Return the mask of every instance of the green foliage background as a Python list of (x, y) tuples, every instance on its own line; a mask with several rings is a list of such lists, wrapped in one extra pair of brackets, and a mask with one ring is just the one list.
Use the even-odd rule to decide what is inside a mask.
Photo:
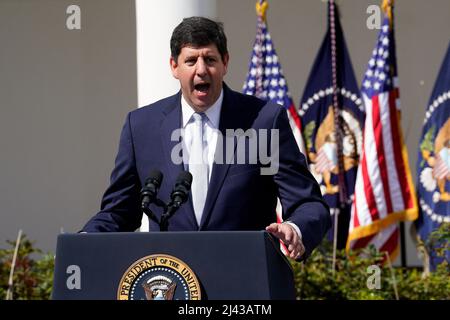
[[(34, 243), (25, 237), (22, 237), (16, 262), (13, 280), (13, 300), (35, 300), (50, 299), (53, 281), (54, 257), (51, 253), (43, 254), (40, 249), (35, 248)], [(7, 249), (0, 249), (0, 299), (5, 299), (8, 287), (8, 281), (11, 268), (12, 260), (15, 247), (15, 241), (6, 241), (11, 247)], [(37, 255), (40, 258), (32, 258)]]
[[(332, 248), (330, 243), (325, 242), (312, 253), (305, 263), (290, 262), (294, 271), (297, 299), (306, 300), (331, 299), (336, 300), (375, 300), (396, 299), (393, 283), (396, 282), (399, 299), (407, 300), (426, 299), (450, 300), (450, 271), (449, 262), (445, 257), (445, 253), (449, 250), (450, 230), (450, 224), (441, 224), (441, 228), (432, 233), (429, 239), (419, 245), (428, 250), (432, 250), (443, 259), (436, 270), (426, 275), (418, 268), (401, 268), (397, 267), (390, 269), (387, 264), (381, 264), (384, 255), (372, 247), (346, 254), (343, 250), (337, 252), (336, 261), (336, 270), (332, 272)], [(43, 254), (41, 250), (35, 248), (34, 243), (23, 236), (21, 243), (14, 274), (13, 299), (50, 299), (53, 281), (54, 259), (52, 254)], [(0, 249), (0, 299), (5, 299), (8, 286), (8, 280), (15, 243), (14, 241), (8, 241), (10, 248), (6, 249)], [(380, 267), (380, 288), (369, 289), (368, 283), (372, 273), (368, 268), (375, 265)]]
[[(397, 299), (394, 289), (394, 281), (397, 287), (398, 298), (402, 300), (426, 300), (433, 299), (450, 300), (450, 271), (449, 262), (444, 254), (449, 250), (450, 230), (450, 223), (443, 223), (440, 228), (432, 233), (426, 242), (420, 242), (418, 247), (429, 251), (434, 250), (435, 254), (443, 259), (434, 272), (427, 274), (416, 268), (405, 268), (395, 267), (390, 269), (387, 263), (382, 264), (383, 255), (372, 246), (362, 250), (350, 252), (346, 254), (344, 250), (338, 251), (336, 257), (336, 268), (334, 273), (332, 270), (332, 249), (331, 244), (325, 242), (315, 250), (309, 259), (304, 263), (291, 262), (295, 276), (297, 299), (321, 299), (374, 300)], [(369, 277), (374, 274), (367, 269), (372, 265), (380, 266), (380, 289), (370, 289), (367, 284)]]

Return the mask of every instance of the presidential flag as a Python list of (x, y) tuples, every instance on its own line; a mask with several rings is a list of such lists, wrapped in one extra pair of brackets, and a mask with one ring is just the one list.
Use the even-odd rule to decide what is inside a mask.
[[(419, 217), (415, 224), (419, 236), (423, 241), (427, 240), (430, 233), (435, 230), (443, 223), (450, 223), (450, 43), (446, 55), (443, 62), (427, 107), (424, 119), (422, 134), (420, 139), (417, 166), (417, 194), (419, 205)], [(442, 260), (442, 257), (438, 257), (432, 248), (430, 248), (429, 259), (431, 269), (435, 269), (436, 265)], [(450, 258), (450, 253), (447, 249), (446, 256), (448, 261)]]
[[(285, 78), (266, 23), (266, 11), (269, 4), (265, 1), (259, 1), (256, 3), (257, 19), (257, 30), (249, 65), (249, 71), (243, 87), (243, 93), (255, 96), (264, 100), (273, 101), (284, 107), (286, 109), (291, 128), (300, 150), (303, 154), (305, 153), (303, 141), (301, 133), (301, 126), (299, 116), (288, 89), (287, 83)], [(280, 201), (278, 201), (277, 210), (277, 222), (282, 222), (282, 211)]]
[(383, 7), (385, 15), (380, 32), (363, 80), (361, 91), (366, 112), (361, 160), (358, 169), (348, 238), (347, 249), (357, 249), (373, 244), (378, 250), (389, 253), (391, 260), (395, 258), (399, 250), (399, 229), (398, 222), (402, 220), (415, 220), (417, 216), (417, 209), (414, 190), (409, 169), (406, 147), (403, 142), (400, 121), (400, 109), (395, 46), (393, 9), (390, 1), (384, 0)]
[(333, 218), (333, 227), (327, 236), (331, 242), (334, 237), (334, 222), (337, 214), (337, 248), (344, 248), (346, 243), (351, 203), (362, 144), (362, 127), (364, 119), (364, 111), (362, 102), (341, 26), (337, 8), (332, 0), (328, 5), (328, 28), (311, 71), (301, 100), (299, 113), (301, 117), (308, 161), (312, 173), (320, 185), (325, 200), (330, 207), (330, 211)]

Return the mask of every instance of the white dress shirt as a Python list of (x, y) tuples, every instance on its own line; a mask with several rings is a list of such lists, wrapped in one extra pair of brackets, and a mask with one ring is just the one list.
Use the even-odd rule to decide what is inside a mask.
[[(210, 181), (217, 141), (220, 133), (219, 129), (220, 113), (222, 108), (223, 94), (223, 88), (221, 94), (214, 104), (205, 111), (206, 118), (204, 122), (203, 134), (206, 141), (208, 173), (208, 181)], [(182, 95), (181, 101), (182, 113), (182, 126), (184, 130), (183, 147), (183, 157), (184, 167), (186, 171), (192, 144), (193, 128), (193, 123), (191, 119), (195, 111), (186, 101)]]

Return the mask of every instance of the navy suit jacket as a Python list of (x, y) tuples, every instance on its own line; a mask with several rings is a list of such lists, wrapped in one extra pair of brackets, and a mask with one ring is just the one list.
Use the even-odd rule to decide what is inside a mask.
[[(225, 129), (256, 129), (279, 129), (279, 169), (275, 175), (261, 175), (260, 170), (262, 165), (258, 158), (257, 164), (214, 163), (206, 201), (200, 225), (196, 221), (191, 198), (173, 215), (169, 222), (168, 231), (218, 230), (264, 230), (267, 225), (276, 221), (276, 210), (277, 196), (281, 199), (283, 210), (283, 218), (294, 223), (300, 228), (307, 255), (318, 245), (331, 225), (329, 210), (321, 195), (319, 186), (307, 168), (306, 162), (295, 141), (290, 127), (285, 109), (274, 103), (265, 101), (233, 91), (224, 84), (224, 93), (219, 128), (225, 137)], [(168, 201), (178, 174), (184, 169), (183, 164), (174, 164), (171, 158), (172, 150), (180, 141), (171, 141), (172, 132), (181, 127), (181, 91), (176, 94), (148, 106), (131, 111), (128, 115), (121, 134), (119, 148), (109, 186), (102, 199), (101, 211), (88, 221), (82, 230), (88, 232), (103, 232), (134, 231), (140, 226), (142, 217), (140, 206), (140, 190), (152, 168), (161, 170), (164, 176), (158, 197), (164, 201)], [(161, 209), (151, 205), (150, 209), (160, 218)], [(150, 230), (159, 231), (158, 225), (150, 220)]]

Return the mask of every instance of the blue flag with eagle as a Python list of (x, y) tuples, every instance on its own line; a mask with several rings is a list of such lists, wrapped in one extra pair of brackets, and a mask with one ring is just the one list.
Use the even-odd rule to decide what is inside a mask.
[[(426, 241), (431, 232), (435, 230), (444, 223), (450, 223), (450, 43), (446, 55), (443, 62), (426, 110), (422, 132), (419, 144), (419, 148), (417, 166), (417, 191), (419, 207), (419, 217), (415, 224), (420, 238)], [(428, 248), (429, 260), (431, 269), (435, 269), (437, 264), (443, 260), (444, 256), (438, 257), (436, 254), (436, 246), (442, 246), (442, 244), (437, 243)], [(445, 253), (445, 258), (450, 262), (450, 251), (447, 244), (447, 249)]]
[[(328, 5), (328, 26), (326, 34), (315, 60), (301, 100), (299, 112), (301, 119), (306, 148), (306, 152), (311, 171), (320, 185), (323, 196), (330, 207), (331, 216), (338, 214), (337, 247), (344, 249), (348, 232), (351, 205), (362, 142), (362, 129), (364, 118), (364, 109), (363, 105), (340, 23), (336, 6), (332, 0)], [(335, 226), (333, 221), (333, 227), (327, 238), (332, 241)]]

